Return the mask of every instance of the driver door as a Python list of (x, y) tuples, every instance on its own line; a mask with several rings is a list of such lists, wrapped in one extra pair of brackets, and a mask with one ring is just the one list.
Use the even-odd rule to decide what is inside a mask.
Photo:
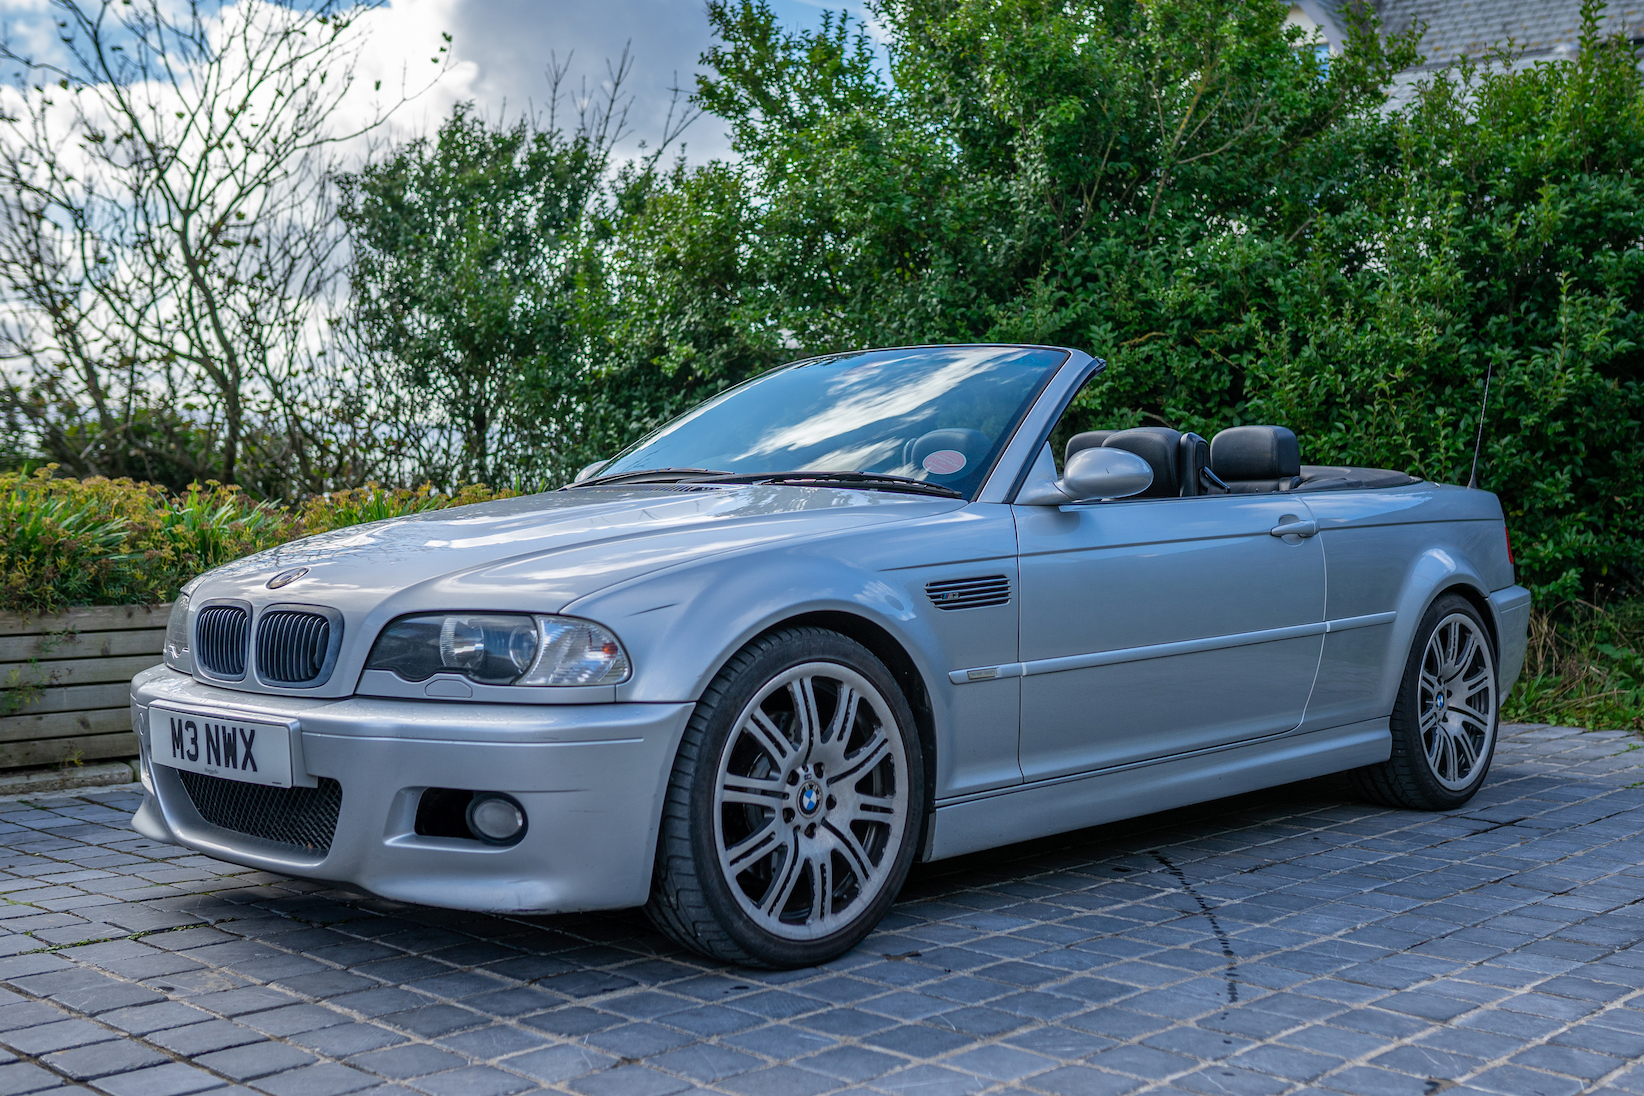
[(1023, 664), (1020, 762), (1026, 781), (1044, 780), (1222, 746), (1289, 731), (1301, 722), (1320, 659), (1325, 619), (1325, 564), (1318, 536), (1273, 536), (1273, 528), (1312, 517), (1302, 500), (1287, 494), (1237, 494), (1105, 502), (1064, 506), (1014, 506), (1020, 557), (1020, 658)]

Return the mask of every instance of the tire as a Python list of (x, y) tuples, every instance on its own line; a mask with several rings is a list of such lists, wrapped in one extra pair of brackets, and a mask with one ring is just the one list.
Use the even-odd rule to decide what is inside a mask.
[(1366, 798), (1389, 807), (1439, 811), (1459, 808), (1470, 800), (1486, 778), (1496, 744), (1499, 722), (1499, 686), (1494, 648), (1484, 620), (1470, 602), (1454, 594), (1439, 597), (1424, 615), (1409, 656), (1390, 723), (1392, 751), (1388, 761), (1353, 771), (1356, 784)]
[(647, 916), (677, 943), (712, 958), (748, 966), (795, 968), (828, 962), (856, 946), (881, 920), (903, 884), (914, 857), (925, 804), (924, 758), (910, 707), (885, 665), (863, 646), (835, 632), (798, 626), (759, 637), (735, 655), (706, 689), (685, 731), (666, 793)]

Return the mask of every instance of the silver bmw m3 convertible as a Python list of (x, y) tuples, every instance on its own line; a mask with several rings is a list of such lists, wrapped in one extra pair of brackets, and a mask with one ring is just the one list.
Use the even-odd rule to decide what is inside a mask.
[(640, 906), (678, 943), (729, 962), (790, 967), (825, 961), (856, 945), (888, 909), (912, 864), (1334, 772), (1351, 771), (1364, 794), (1393, 806), (1440, 810), (1464, 803), (1487, 777), (1501, 700), (1522, 666), (1530, 595), (1515, 584), (1502, 511), (1494, 495), (1374, 469), (1301, 465), (1297, 436), (1281, 426), (1240, 425), (1206, 439), (1157, 427), (1071, 434), (1061, 418), (1084, 384), (1100, 384), (1101, 362), (1075, 349), (969, 345), (859, 351), (806, 360), (765, 373), (674, 420), (559, 491), (342, 529), (248, 557), (191, 581), (172, 614), (163, 664), (132, 683), (146, 797), (133, 823), (142, 833), (229, 861), (423, 904), (489, 911), (567, 911)]

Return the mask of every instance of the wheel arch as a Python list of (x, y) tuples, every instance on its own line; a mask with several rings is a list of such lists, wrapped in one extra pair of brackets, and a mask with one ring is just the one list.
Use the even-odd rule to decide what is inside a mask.
[(1487, 594), (1477, 587), (1457, 580), (1437, 591), (1429, 600), (1422, 613), (1423, 618), (1427, 610), (1441, 598), (1451, 594), (1459, 596), (1468, 602), (1479, 613), (1490, 639), (1493, 654), (1499, 666), (1501, 645), (1498, 627), (1493, 608)]
[(1448, 593), (1461, 596), (1477, 609), (1484, 618), (1498, 662), (1500, 645), (1485, 583), (1465, 557), (1445, 547), (1430, 548), (1417, 556), (1407, 570), (1396, 604), (1397, 617), (1383, 663), (1375, 710), (1384, 715), (1392, 711), (1407, 662), (1422, 621), (1434, 603)]

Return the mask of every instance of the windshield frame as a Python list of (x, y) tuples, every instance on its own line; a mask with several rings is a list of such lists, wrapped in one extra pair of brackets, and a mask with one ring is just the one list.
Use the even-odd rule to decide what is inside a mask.
[[(892, 353), (900, 351), (960, 349), (1019, 350), (1048, 350), (1063, 354), (1061, 361), (1048, 365), (1039, 381), (1021, 400), (1012, 419), (1007, 422), (992, 458), (968, 491), (955, 493), (966, 502), (974, 502), (987, 488), (1023, 426), (1038, 406), (1046, 390), (1080, 352), (1066, 347), (1041, 344), (965, 342), (862, 348), (819, 354), (777, 365), (711, 396), (663, 422), (604, 462), (601, 469), (607, 468), (662, 434), (669, 426), (776, 374), (796, 367), (867, 353)], [(683, 469), (679, 480), (692, 483), (733, 482), (740, 479), (773, 476), (802, 478), (807, 469), (787, 469), (763, 473), (709, 472)], [(596, 474), (589, 479), (565, 485), (561, 490), (603, 486), (604, 474)], [(859, 490), (883, 490), (887, 488), (840, 484), (825, 484), (836, 489)], [(638, 469), (611, 474), (617, 483), (629, 476), (644, 475), (647, 470)], [(634, 488), (644, 488), (644, 483), (633, 483)]]

